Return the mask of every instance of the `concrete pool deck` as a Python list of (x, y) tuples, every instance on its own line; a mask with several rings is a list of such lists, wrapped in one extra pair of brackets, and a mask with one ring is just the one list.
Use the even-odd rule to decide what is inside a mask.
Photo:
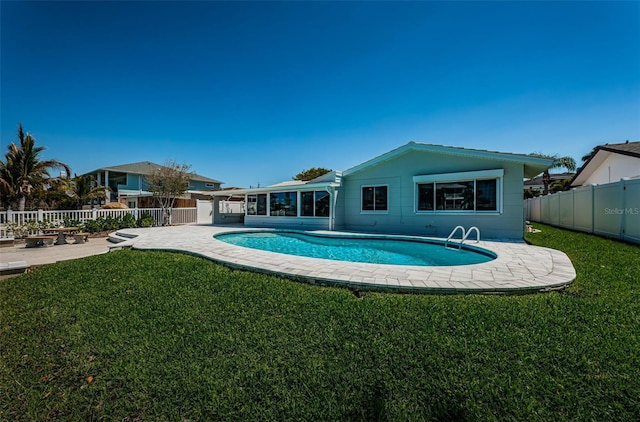
[(483, 241), (469, 244), (492, 251), (497, 255), (496, 259), (482, 264), (442, 267), (388, 265), (348, 262), (302, 257), (239, 247), (214, 239), (213, 235), (233, 231), (256, 230), (242, 226), (185, 225), (181, 226), (129, 229), (120, 230), (112, 235), (124, 241), (111, 247), (128, 247), (141, 250), (161, 250), (182, 252), (203, 257), (230, 267), (281, 276), (319, 285), (345, 287), (356, 290), (376, 290), (409, 293), (456, 293), (513, 294), (546, 291), (563, 288), (576, 278), (575, 269), (566, 254), (556, 250), (528, 245), (523, 243)]

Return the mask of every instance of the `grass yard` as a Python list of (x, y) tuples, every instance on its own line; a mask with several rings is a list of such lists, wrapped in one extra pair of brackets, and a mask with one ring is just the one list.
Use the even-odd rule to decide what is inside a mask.
[(640, 247), (536, 224), (543, 232), (526, 235), (532, 244), (563, 250), (573, 261), (579, 278), (563, 292), (517, 296), (446, 296), (367, 293), (357, 297), (348, 290), (310, 286), (268, 276), (229, 269), (197, 257), (163, 252), (121, 251), (43, 267), (23, 276), (0, 280), (0, 420), (123, 420), (127, 421), (276, 420), (636, 420), (640, 419)]

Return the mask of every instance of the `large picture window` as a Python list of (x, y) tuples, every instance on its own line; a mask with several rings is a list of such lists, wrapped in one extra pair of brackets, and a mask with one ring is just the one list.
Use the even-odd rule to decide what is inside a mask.
[(292, 191), (290, 192), (275, 192), (270, 194), (270, 216), (278, 216), (297, 217), (297, 192)]
[(416, 183), (416, 212), (500, 212), (500, 189), (503, 173), (503, 169), (482, 171), (419, 176), (413, 178)]
[(441, 183), (435, 183), (435, 192), (436, 210), (474, 210), (474, 181), (457, 181), (459, 182)]
[(330, 196), (328, 192), (324, 191), (301, 192), (301, 216), (312, 217), (329, 217), (330, 201)]
[(388, 186), (383, 185), (381, 186), (366, 186), (362, 187), (362, 211), (388, 211)]

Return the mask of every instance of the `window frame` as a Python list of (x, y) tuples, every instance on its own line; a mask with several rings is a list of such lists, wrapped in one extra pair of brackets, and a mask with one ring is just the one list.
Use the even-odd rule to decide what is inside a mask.
[[(295, 218), (300, 216), (299, 201), (299, 191), (274, 191), (268, 193), (268, 217), (280, 217)], [(288, 207), (295, 208), (295, 214), (288, 214), (286, 213), (292, 209), (287, 209), (281, 202), (277, 201), (273, 202), (274, 197), (278, 198), (278, 195), (284, 195), (286, 199), (288, 193), (289, 194), (289, 198), (295, 202), (293, 206), (288, 204)], [(281, 210), (275, 209), (275, 208), (280, 205), (284, 206)], [(279, 213), (282, 211), (285, 213), (281, 215)]]
[[(299, 191), (299, 217), (308, 218), (329, 218), (331, 215), (331, 194), (325, 190), (310, 190), (306, 191)], [(318, 215), (317, 210), (318, 200), (317, 195), (318, 193), (326, 195), (326, 196), (320, 199), (328, 198), (329, 205), (329, 210), (327, 215)], [(312, 215), (304, 215), (304, 198), (305, 194), (311, 194), (312, 198)]]
[[(424, 175), (418, 175), (413, 177), (414, 189), (414, 213), (419, 215), (424, 214), (435, 215), (433, 214), (447, 215), (499, 215), (503, 213), (504, 194), (503, 189), (504, 169), (487, 170)], [(473, 182), (473, 210), (441, 210), (437, 209), (437, 184), (453, 183), (456, 182)], [(477, 182), (484, 180), (496, 180), (496, 186), (495, 192), (496, 210), (477, 210)], [(420, 199), (419, 195), (420, 185), (432, 185), (433, 197), (433, 210), (423, 210), (419, 209), (419, 203)]]
[[(245, 215), (248, 216), (263, 216), (261, 217), (269, 216), (269, 202), (268, 204), (269, 196), (265, 193), (257, 193), (253, 194), (248, 194), (246, 197)], [(264, 203), (265, 207), (264, 209), (264, 213), (259, 213), (259, 204), (260, 202), (258, 197), (264, 195)], [(250, 208), (252, 208), (250, 204), (255, 202), (255, 214), (249, 213)], [(250, 201), (251, 197), (255, 197), (255, 201)]]
[[(389, 184), (369, 184), (367, 185), (361, 185), (360, 190), (360, 214), (388, 214), (389, 212), (390, 201), (389, 188)], [(376, 202), (375, 195), (375, 189), (382, 187), (386, 188), (386, 208), (382, 210), (375, 209)], [(364, 190), (367, 188), (373, 188), (374, 195), (373, 199), (373, 203), (374, 209), (370, 210), (363, 209), (364, 203)]]

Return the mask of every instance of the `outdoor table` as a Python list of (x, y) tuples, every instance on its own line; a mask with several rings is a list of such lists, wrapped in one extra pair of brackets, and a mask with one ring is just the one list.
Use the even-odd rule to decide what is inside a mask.
[(80, 229), (77, 227), (64, 227), (60, 228), (57, 228), (47, 229), (46, 232), (58, 233), (57, 234), (58, 237), (55, 243), (57, 245), (67, 244), (66, 239), (66, 235), (77, 231)]

